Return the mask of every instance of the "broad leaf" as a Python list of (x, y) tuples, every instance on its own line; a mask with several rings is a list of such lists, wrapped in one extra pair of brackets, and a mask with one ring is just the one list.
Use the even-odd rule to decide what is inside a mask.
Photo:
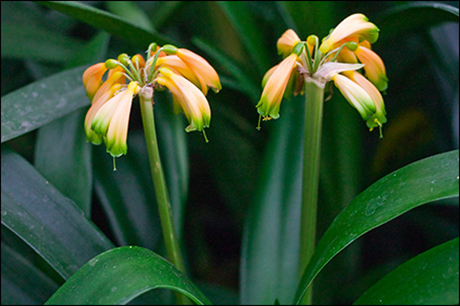
[(300, 225), (301, 173), (303, 129), (297, 128), (303, 125), (304, 117), (304, 112), (301, 108), (304, 104), (302, 95), (285, 102), (281, 115), (281, 120), (262, 122), (262, 129), (267, 128), (266, 125), (272, 125), (266, 156), (264, 156), (262, 171), (259, 176), (259, 186), (248, 215), (244, 232), (243, 241), (240, 277), (241, 287), (241, 304), (272, 304), (277, 297), (282, 305), (292, 300), (295, 286), (298, 282), (298, 262)]
[(385, 41), (399, 35), (408, 35), (406, 33), (418, 31), (423, 28), (426, 29), (444, 22), (459, 22), (459, 9), (449, 5), (437, 2), (429, 2), (417, 1), (395, 6), (376, 17), (373, 22), (381, 29), (385, 29), (381, 36), (381, 40)]
[(83, 44), (79, 41), (43, 28), (35, 27), (27, 27), (20, 24), (13, 24), (2, 22), (1, 31), (2, 40), (1, 47), (2, 58), (27, 59), (33, 59), (50, 62), (59, 63), (65, 62), (73, 57)]
[[(233, 77), (237, 82), (236, 86), (239, 91), (246, 93), (255, 104), (260, 97), (261, 92), (260, 84), (255, 84), (252, 80), (240, 67), (224, 54), (219, 50), (200, 39), (196, 38), (191, 41), (227, 70)], [(223, 85), (226, 86), (225, 82)]]
[(1, 159), (1, 196), (2, 206), (1, 223), (17, 235), (48, 262), (64, 279), (69, 277), (88, 260), (98, 254), (113, 247), (112, 243), (101, 233), (93, 223), (85, 218), (83, 212), (72, 201), (65, 197), (33, 168), (28, 162), (8, 148), (2, 146)]
[(138, 46), (147, 49), (150, 43), (155, 42), (161, 45), (168, 43), (177, 44), (171, 39), (163, 36), (150, 29), (143, 28), (115, 15), (79, 2), (69, 1), (38, 1), (38, 3), (45, 6), (70, 16), (91, 25), (106, 31)]
[(41, 305), (58, 289), (58, 285), (37, 267), (31, 262), (2, 241), (1, 246), (1, 305)]
[(458, 174), (459, 170), (459, 151), (455, 150), (418, 161), (391, 173), (375, 183), (359, 195), (337, 216), (317, 245), (315, 252), (303, 274), (296, 293), (295, 303), (299, 303), (313, 279), (331, 259), (347, 246), (367, 232), (395, 218), (411, 209), (429, 202), (458, 196), (459, 192)]
[(210, 304), (209, 300), (205, 297), (193, 283), (166, 260), (148, 249), (132, 246), (112, 249), (93, 258), (71, 277), (45, 304), (52, 305), (78, 304), (83, 305), (105, 305), (126, 304), (141, 294), (153, 289), (162, 288), (171, 289), (182, 293), (199, 305)]
[(353, 304), (356, 305), (455, 305), (459, 303), (459, 237), (429, 250), (413, 258), (400, 266), (388, 274), (369, 289)]
[(116, 160), (117, 171), (113, 171), (113, 158), (107, 153), (104, 145), (93, 147), (93, 165), (95, 177), (95, 191), (99, 201), (106, 215), (117, 245), (135, 245), (145, 247), (157, 251), (158, 241), (162, 239), (160, 224), (151, 175), (148, 165), (149, 161), (146, 151), (145, 140), (141, 132), (131, 132), (128, 137), (128, 154)]
[(92, 195), (91, 146), (86, 140), (83, 125), (87, 109), (83, 108), (42, 127), (37, 134), (34, 163), (38, 171), (58, 189), (66, 196), (73, 200), (84, 212), (87, 218), (90, 218)]
[(252, 14), (247, 6), (247, 3), (240, 1), (219, 1), (218, 3), (236, 31), (246, 49), (248, 56), (252, 58), (252, 60), (260, 75), (264, 75), (267, 69), (270, 68), (270, 61), (269, 61), (265, 43), (260, 33), (260, 28), (256, 25), (255, 18)]
[(87, 67), (79, 67), (73, 69), (64, 71), (45, 79), (34, 82), (2, 97), (1, 100), (1, 143), (22, 135), (70, 113), (90, 103), (86, 95), (81, 78), (84, 71)]

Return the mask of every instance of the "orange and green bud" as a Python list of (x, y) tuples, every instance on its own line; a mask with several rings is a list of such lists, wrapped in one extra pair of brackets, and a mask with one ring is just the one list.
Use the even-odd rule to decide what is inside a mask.
[(118, 56), (118, 61), (126, 67), (128, 67), (130, 62), (129, 56), (125, 53), (123, 53)]
[(162, 47), (163, 52), (167, 54), (168, 55), (173, 55), (177, 54), (178, 50), (179, 49), (175, 46), (170, 44), (167, 44)]
[(344, 19), (329, 35), (322, 43), (319, 50), (323, 53), (326, 53), (334, 49), (339, 47), (345, 40), (350, 39), (358, 38), (360, 40), (366, 40), (371, 44), (375, 42), (378, 38), (379, 30), (373, 23), (369, 22), (367, 17), (362, 14), (358, 13), (350, 16)]
[(208, 101), (202, 92), (193, 84), (185, 78), (177, 74), (165, 67), (160, 68), (160, 74), (157, 79), (157, 83), (168, 88), (172, 94), (175, 102), (180, 104), (190, 124), (185, 130), (188, 132), (197, 130), (202, 132), (205, 127), (210, 127), (211, 112)]
[(275, 119), (279, 118), (279, 112), (280, 104), (285, 92), (291, 75), (296, 65), (298, 57), (297, 55), (293, 53), (284, 59), (273, 71), (266, 82), (261, 98), (256, 106), (259, 114), (267, 118), (267, 119), (271, 118)]
[(119, 62), (117, 60), (113, 59), (107, 59), (105, 63), (105, 67), (108, 69), (113, 69), (117, 67), (119, 67)]

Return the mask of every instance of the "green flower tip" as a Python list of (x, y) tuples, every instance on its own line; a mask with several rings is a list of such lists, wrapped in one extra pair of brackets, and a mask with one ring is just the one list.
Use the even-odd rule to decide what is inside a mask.
[(178, 48), (173, 45), (169, 44), (167, 44), (162, 47), (163, 52), (164, 52), (169, 55), (174, 55), (178, 52)]
[(128, 66), (130, 61), (129, 56), (125, 53), (123, 53), (118, 56), (118, 61), (124, 65), (124, 66)]
[(106, 152), (110, 154), (112, 156), (116, 158), (117, 158), (123, 155), (126, 155), (127, 153), (128, 147), (127, 149), (127, 145), (128, 144), (115, 141), (110, 141), (112, 142), (106, 141), (106, 148), (107, 146)]
[(113, 69), (117, 67), (119, 63), (117, 60), (113, 59), (107, 59), (105, 63), (105, 67), (108, 69)]
[(304, 44), (303, 42), (298, 42), (300, 43), (297, 43), (294, 47), (292, 51), (292, 53), (296, 54), (298, 57), (303, 52)]
[(358, 44), (356, 42), (350, 41), (346, 43), (346, 47), (351, 51), (356, 51), (357, 47), (358, 49)]

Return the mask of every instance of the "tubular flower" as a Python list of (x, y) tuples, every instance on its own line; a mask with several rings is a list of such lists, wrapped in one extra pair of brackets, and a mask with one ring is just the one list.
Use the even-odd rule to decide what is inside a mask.
[(199, 80), (193, 71), (176, 55), (170, 55), (172, 56), (168, 56), (160, 57), (158, 60), (156, 65), (157, 67), (161, 67), (163, 66), (168, 68), (174, 72), (174, 73), (183, 75), (186, 78), (198, 87), (202, 88), (201, 87), (201, 84)]
[(260, 115), (266, 118), (263, 120), (276, 119), (279, 117), (279, 112), (280, 104), (286, 89), (288, 82), (297, 62), (298, 56), (293, 53), (287, 57), (273, 70), (266, 83), (260, 101), (256, 106)]
[(349, 103), (356, 109), (357, 109), (363, 119), (366, 120), (376, 112), (376, 107), (372, 99), (369, 95), (361, 86), (354, 82), (350, 79), (340, 74), (335, 74), (332, 78), (332, 80), (336, 86), (341, 92)]
[(342, 42), (346, 39), (351, 39), (356, 38), (369, 41), (371, 44), (377, 41), (378, 37), (379, 30), (373, 23), (369, 22), (367, 17), (365, 15), (358, 13), (359, 14), (354, 14), (344, 19), (321, 44), (320, 49), (321, 53), (326, 53), (340, 46)]
[[(196, 130), (204, 133), (204, 128), (209, 126), (211, 115), (210, 107), (205, 97), (209, 87), (216, 92), (222, 88), (217, 73), (207, 61), (198, 55), (186, 49), (179, 49), (171, 45), (160, 47), (154, 42), (148, 47), (146, 60), (141, 54), (137, 54), (130, 58), (127, 54), (121, 53), (117, 59), (109, 59), (103, 63), (98, 63), (89, 67), (84, 73), (82, 77), (83, 84), (92, 103), (85, 117), (84, 129), (88, 141), (97, 145), (104, 142), (108, 152), (114, 157), (118, 157), (127, 153), (127, 139), (130, 113), (133, 99), (137, 94), (141, 94), (144, 99), (153, 99), (153, 89), (168, 88), (172, 93), (174, 105), (181, 105), (190, 124), (186, 129), (187, 132)], [(149, 98), (142, 94), (149, 91), (151, 93)], [(102, 79), (108, 70), (106, 81)]]
[(300, 38), (297, 35), (292, 29), (287, 29), (283, 34), (278, 40), (277, 42), (277, 46), (278, 54), (282, 56), (284, 58), (291, 54), (293, 49), (296, 44), (300, 42)]
[(97, 113), (95, 115), (90, 128), (97, 134), (102, 135), (108, 151), (112, 156), (117, 157), (127, 153), (127, 146), (126, 142), (127, 138), (129, 119), (133, 96), (139, 92), (140, 88), (136, 82), (130, 82), (126, 90), (114, 96), (101, 106)]
[(206, 95), (208, 90), (208, 88), (212, 88), (213, 91), (217, 93), (222, 88), (219, 77), (214, 69), (205, 59), (193, 52), (187, 49), (179, 48), (176, 54), (194, 73), (199, 80), (202, 92)]
[(365, 64), (364, 68), (367, 78), (377, 87), (379, 91), (385, 91), (388, 85), (388, 81), (384, 64), (381, 58), (374, 52), (370, 49), (359, 45), (355, 52), (357, 57), (361, 63)]
[(382, 136), (381, 128), (383, 124), (387, 122), (386, 116), (386, 112), (382, 96), (377, 88), (371, 82), (358, 72), (354, 71), (345, 71), (344, 74), (364, 89), (369, 95), (374, 103), (376, 108), (376, 112), (369, 117), (366, 122), (371, 131), (376, 127), (379, 127), (380, 131), (381, 138)]
[(179, 75), (174, 73), (168, 68), (160, 68), (160, 74), (157, 80), (158, 84), (167, 87), (171, 92), (175, 100), (183, 109), (190, 124), (186, 129), (187, 132), (194, 131), (203, 131), (203, 127), (209, 127), (211, 117), (211, 113), (209, 105), (203, 93), (193, 84), (185, 78)]
[(88, 68), (84, 73), (82, 77), (82, 80), (89, 99), (92, 100), (99, 88), (102, 84), (102, 78), (107, 69), (104, 64), (105, 63), (98, 63)]
[(104, 103), (108, 101), (114, 94), (122, 88), (121, 84), (125, 82), (125, 78), (121, 71), (121, 68), (115, 68), (109, 72), (108, 79), (104, 82), (95, 95), (92, 101), (92, 104), (86, 115), (85, 120), (85, 131), (87, 139), (90, 142), (97, 145), (102, 143), (102, 135), (96, 134), (91, 128), (92, 121), (94, 118), (94, 116)]
[(303, 42), (292, 29), (286, 30), (277, 42), (277, 50), (284, 60), (267, 71), (262, 81), (263, 92), (261, 98), (256, 106), (260, 116), (258, 129), (260, 129), (260, 120), (263, 116), (265, 120), (278, 118), (282, 97), (287, 98), (293, 94), (304, 93), (304, 84), (311, 81), (321, 88), (325, 88), (326, 84), (332, 81), (348, 101), (359, 113), (371, 131), (378, 126), (382, 136), (382, 125), (387, 121), (385, 108), (382, 96), (379, 91), (386, 91), (388, 82), (382, 59), (371, 49), (371, 45), (378, 39), (379, 29), (362, 14), (358, 13), (346, 18), (321, 41), (315, 35), (311, 35)]

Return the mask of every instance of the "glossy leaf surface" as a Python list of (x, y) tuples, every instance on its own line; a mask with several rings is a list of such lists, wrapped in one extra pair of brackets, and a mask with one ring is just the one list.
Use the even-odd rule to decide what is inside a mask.
[(388, 274), (363, 294), (353, 305), (454, 305), (459, 303), (459, 239), (457, 238), (435, 247), (417, 256), (406, 262)]
[(52, 121), (70, 113), (77, 109), (90, 104), (85, 92), (81, 78), (86, 67), (80, 67), (64, 71), (47, 78), (35, 82), (6, 95), (1, 98), (1, 143), (24, 134), (40, 127)]
[(150, 250), (139, 247), (128, 246), (112, 249), (93, 258), (68, 280), (45, 304), (50, 305), (78, 304), (85, 305), (124, 305), (143, 293), (153, 289), (164, 288), (175, 290), (182, 293), (199, 305), (210, 304), (209, 300), (205, 297), (193, 283), (184, 276), (170, 263)]
[(150, 43), (155, 42), (161, 45), (168, 43), (176, 44), (173, 40), (162, 36), (154, 31), (134, 24), (129, 21), (107, 12), (79, 2), (55, 1), (39, 1), (39, 3), (52, 9), (68, 15), (84, 22), (113, 34), (141, 47), (147, 49)]
[(91, 258), (100, 253), (113, 247), (113, 245), (95, 226), (92, 222), (86, 219), (82, 211), (72, 201), (65, 197), (33, 168), (27, 161), (11, 150), (2, 146), (1, 163), (1, 199), (2, 203), (1, 214), (1, 223), (17, 235), (41, 256), (65, 279), (69, 277), (79, 268)]
[(375, 183), (359, 195), (336, 217), (317, 245), (315, 252), (302, 277), (296, 294), (295, 303), (299, 303), (311, 282), (326, 264), (336, 255), (347, 246), (367, 232), (379, 226), (416, 207), (429, 202), (458, 196), (459, 192), (458, 178), (459, 164), (459, 150), (437, 155), (415, 162), (391, 173)]

